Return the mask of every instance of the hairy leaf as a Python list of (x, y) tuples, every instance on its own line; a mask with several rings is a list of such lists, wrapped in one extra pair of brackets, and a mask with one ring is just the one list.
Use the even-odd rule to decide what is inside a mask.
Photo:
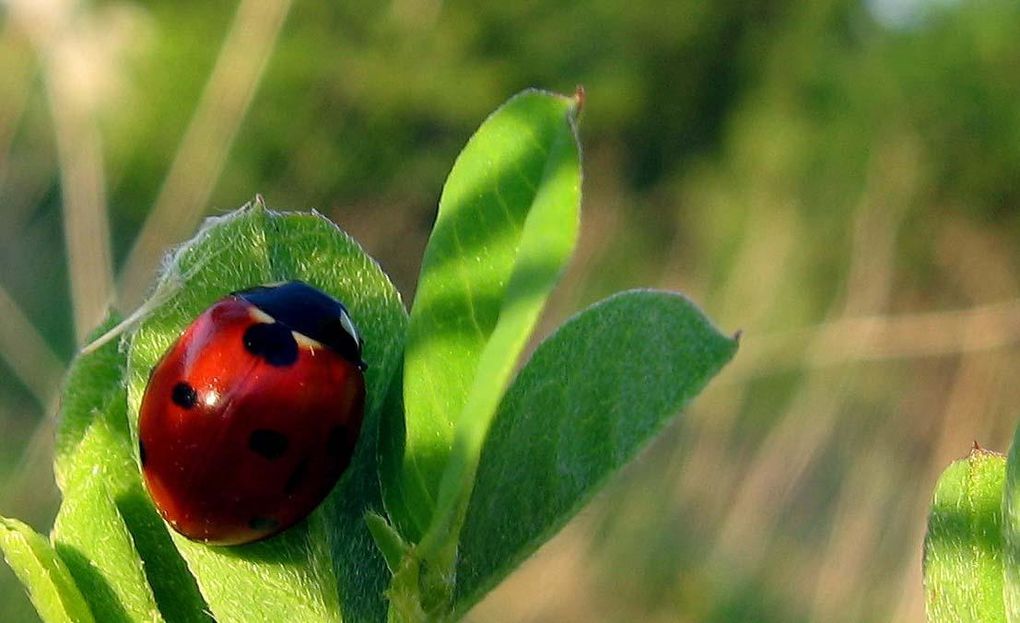
[[(65, 484), (69, 464), (78, 446), (93, 420), (115, 407), (111, 402), (126, 400), (122, 389), (125, 359), (115, 340), (92, 352), (77, 356), (72, 362), (65, 381), (59, 410), (54, 461), (54, 467), (57, 483), (63, 492), (67, 491)], [(93, 338), (116, 326), (121, 318), (114, 313), (92, 333)], [(120, 414), (123, 419), (123, 407)]]
[(334, 296), (347, 306), (365, 343), (367, 402), (364, 428), (352, 464), (327, 502), (306, 521), (274, 538), (246, 546), (210, 547), (173, 535), (174, 541), (195, 577), (216, 621), (336, 621), (342, 608), (350, 619), (381, 618), (385, 610), (382, 594), (388, 577), (384, 561), (374, 548), (362, 515), (367, 510), (381, 510), (374, 461), (378, 413), (402, 352), (406, 315), (396, 292), (376, 263), (351, 239), (330, 222), (316, 214), (277, 214), (257, 203), (221, 218), (210, 219), (197, 235), (173, 254), (154, 292), (155, 307), (138, 328), (131, 343), (128, 367), (128, 405), (133, 429), (150, 369), (186, 326), (209, 305), (230, 292), (265, 283), (298, 278)]
[[(56, 519), (51, 538), (58, 553), (81, 589), (98, 620), (111, 623), (139, 621), (163, 621), (143, 570), (142, 562), (126, 525), (109, 491), (104, 474), (100, 470), (84, 472), (79, 478), (72, 479)], [(89, 447), (99, 437), (87, 435), (81, 445), (82, 451), (91, 451)]]
[(1015, 433), (1006, 463), (1005, 487), (1002, 497), (1002, 546), (1004, 550), (1003, 563), (1003, 595), (1007, 621), (1011, 623), (1020, 623), (1020, 426)]
[(931, 623), (991, 623), (1005, 621), (1003, 598), (1002, 518), (1001, 509), (1006, 471), (1006, 458), (1000, 454), (975, 448), (970, 455), (951, 464), (943, 473), (937, 483), (928, 520), (928, 532), (925, 539), (923, 564), (927, 619)]
[(32, 602), (44, 623), (92, 623), (94, 619), (90, 610), (69, 572), (48, 541), (25, 524), (12, 519), (0, 518), (0, 547), (7, 562), (28, 591)]

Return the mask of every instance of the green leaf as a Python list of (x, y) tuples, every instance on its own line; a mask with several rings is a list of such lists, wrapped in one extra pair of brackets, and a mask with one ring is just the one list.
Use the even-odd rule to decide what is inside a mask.
[[(386, 618), (387, 606), (384, 595), (391, 577), (387, 565), (374, 541), (365, 518), (366, 514), (381, 514), (383, 510), (379, 479), (378, 454), (380, 411), (372, 411), (366, 414), (358, 446), (346, 479), (326, 502), (326, 512), (336, 524), (327, 534), (339, 582), (340, 598), (345, 620), (356, 622), (381, 621)], [(399, 386), (399, 376), (394, 375), (394, 385)], [(386, 405), (380, 410), (386, 412)]]
[(174, 542), (190, 567), (214, 617), (219, 621), (335, 621), (339, 616), (341, 598), (346, 619), (362, 620), (383, 618), (386, 609), (381, 596), (388, 578), (384, 561), (374, 548), (363, 518), (365, 510), (382, 510), (375, 465), (378, 413), (402, 354), (406, 315), (397, 293), (375, 262), (351, 239), (330, 222), (316, 214), (281, 214), (267, 211), (258, 199), (255, 204), (223, 217), (209, 220), (199, 233), (175, 253), (156, 286), (154, 309), (140, 325), (131, 342), (128, 367), (128, 402), (132, 428), (136, 427), (137, 414), (150, 369), (185, 327), (210, 304), (230, 292), (255, 285), (289, 279), (301, 279), (345, 302), (365, 343), (367, 403), (363, 431), (351, 466), (328, 501), (306, 521), (274, 538), (244, 547), (209, 547), (173, 534)]
[[(122, 518), (133, 538), (133, 545), (144, 561), (144, 572), (160, 610), (167, 620), (200, 623), (208, 622), (207, 608), (195, 582), (170, 539), (167, 528), (151, 503), (142, 484), (128, 427), (125, 386), (126, 355), (115, 341), (86, 354), (79, 355), (72, 364), (65, 387), (57, 438), (55, 469), (66, 502), (80, 507), (79, 497), (84, 494), (77, 489), (94, 479), (101, 480), (108, 496), (112, 498), (119, 518), (110, 514), (93, 518), (75, 511), (72, 518), (62, 518), (62, 529), (72, 534), (73, 540), (85, 543), (106, 538), (106, 526), (117, 524)], [(134, 594), (141, 590), (129, 575), (124, 586), (116, 586), (114, 593)], [(117, 318), (110, 318), (95, 334), (115, 325)], [(101, 500), (92, 505), (97, 510), (108, 509)], [(109, 561), (94, 559), (100, 567)], [(117, 576), (111, 568), (106, 576)], [(61, 514), (70, 512), (62, 507)]]
[(21, 522), (0, 517), (0, 546), (7, 562), (28, 591), (31, 599), (42, 620), (47, 623), (90, 623), (94, 620), (91, 612), (69, 572), (46, 539)]
[(484, 447), (474, 489), (461, 535), (454, 609), (461, 614), (566, 523), (624, 463), (629, 460), (702, 389), (736, 352), (737, 342), (720, 334), (697, 308), (680, 295), (654, 291), (631, 291), (610, 297), (574, 317), (540, 345), (505, 396)]
[[(548, 295), (576, 241), (580, 200), (580, 158), (574, 125), (579, 100), (536, 91), (527, 91), (511, 99), (484, 122), (459, 156), (444, 187), (437, 218), (424, 259), (408, 331), (403, 397), (406, 411), (403, 447), (384, 454), (383, 484), (390, 514), (406, 537), (417, 541), (430, 525), (436, 507), (457, 516), (456, 508), (469, 491), (478, 448), (519, 355)], [(448, 482), (445, 502), (439, 502), (444, 476)], [(453, 449), (456, 436), (462, 447)], [(401, 433), (394, 426), (388, 434)]]
[[(114, 341), (86, 355), (80, 355), (73, 360), (65, 380), (59, 412), (54, 461), (54, 469), (57, 483), (63, 493), (67, 493), (66, 480), (71, 460), (78, 446), (96, 415), (109, 412), (112, 401), (124, 401), (125, 397), (121, 387), (123, 380), (124, 356), (119, 350), (118, 344)], [(94, 331), (90, 341), (118, 324), (120, 317), (114, 314)]]
[(1011, 623), (1020, 623), (1020, 426), (1015, 433), (1006, 463), (1006, 477), (1001, 509), (1003, 525), (1002, 529), (1004, 554), (1003, 565), (1003, 595), (1007, 621)]
[(992, 623), (1006, 620), (1003, 602), (1002, 514), (1001, 509), (1006, 471), (1006, 458), (1000, 454), (975, 448), (968, 457), (955, 461), (943, 473), (936, 484), (924, 547), (923, 569), (927, 618), (930, 623)]
[[(142, 563), (126, 525), (108, 490), (105, 476), (100, 470), (83, 473), (80, 478), (73, 479), (57, 516), (51, 538), (57, 552), (82, 590), (98, 620), (106, 622), (163, 621), (144, 573)], [(81, 445), (82, 450), (88, 452), (93, 439), (87, 434)]]
[(373, 512), (367, 512), (365, 518), (366, 522), (373, 539), (383, 556), (391, 573), (395, 571), (410, 547), (384, 517)]

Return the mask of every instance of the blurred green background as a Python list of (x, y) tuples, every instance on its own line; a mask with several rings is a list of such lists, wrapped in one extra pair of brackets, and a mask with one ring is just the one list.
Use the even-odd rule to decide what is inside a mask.
[[(580, 83), (588, 90), (581, 132), (585, 148), (584, 219), (579, 250), (542, 323), (543, 334), (584, 305), (622, 288), (652, 286), (685, 291), (727, 331), (743, 330), (742, 351), (691, 410), (555, 539), (470, 614), (472, 621), (922, 621), (920, 547), (931, 489), (941, 469), (976, 442), (1004, 452), (1018, 416), (1020, 360), (1020, 5), (1010, 0), (627, 1), (476, 3), (433, 0), (345, 3), (302, 0), (152, 1), (6, 0), (0, 3), (0, 512), (48, 530), (58, 502), (49, 463), (54, 411), (62, 370), (109, 303), (127, 312), (139, 304), (165, 250), (188, 237), (204, 215), (224, 213), (261, 192), (274, 209), (319, 209), (354, 235), (391, 275), (407, 301), (412, 300), (417, 270), (446, 172), (469, 135), (500, 102), (529, 85), (570, 93)], [(0, 621), (36, 620), (20, 586), (6, 567), (0, 570)]]

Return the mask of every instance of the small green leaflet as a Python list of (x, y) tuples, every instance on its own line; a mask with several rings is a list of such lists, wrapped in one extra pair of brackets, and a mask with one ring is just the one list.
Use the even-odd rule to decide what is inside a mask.
[(1003, 605), (1002, 519), (1001, 508), (1006, 470), (1006, 458), (1000, 454), (975, 448), (970, 455), (951, 464), (943, 473), (937, 483), (929, 517), (923, 559), (926, 611), (929, 623), (992, 623), (1006, 621)]
[(485, 445), (462, 534), (457, 569), (456, 612), (463, 613), (568, 521), (622, 465), (629, 460), (706, 385), (737, 351), (736, 341), (719, 333), (706, 317), (683, 296), (651, 290), (620, 293), (579, 313), (541, 344), (505, 396)]
[[(580, 154), (574, 127), (580, 100), (538, 91), (525, 91), (508, 101), (482, 124), (456, 161), (443, 190), (438, 216), (426, 250), (408, 330), (403, 397), (406, 413), (400, 464), (384, 464), (383, 482), (389, 511), (404, 535), (417, 541), (430, 525), (437, 506), (459, 504), (472, 478), (470, 465), (476, 462), (478, 449), (454, 450), (455, 439), (482, 438), (528, 335), (577, 238), (580, 203)], [(450, 479), (446, 503), (438, 500), (444, 478)], [(467, 471), (458, 477), (447, 472), (453, 454), (453, 471)]]

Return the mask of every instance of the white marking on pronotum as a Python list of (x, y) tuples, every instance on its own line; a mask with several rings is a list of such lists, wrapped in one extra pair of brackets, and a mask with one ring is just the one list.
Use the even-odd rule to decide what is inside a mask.
[(276, 321), (274, 318), (257, 307), (253, 305), (249, 308), (249, 316), (257, 323), (268, 324), (272, 324)]
[(313, 350), (325, 348), (322, 344), (316, 340), (296, 331), (292, 331), (292, 334), (299, 347), (310, 349), (314, 352)]

